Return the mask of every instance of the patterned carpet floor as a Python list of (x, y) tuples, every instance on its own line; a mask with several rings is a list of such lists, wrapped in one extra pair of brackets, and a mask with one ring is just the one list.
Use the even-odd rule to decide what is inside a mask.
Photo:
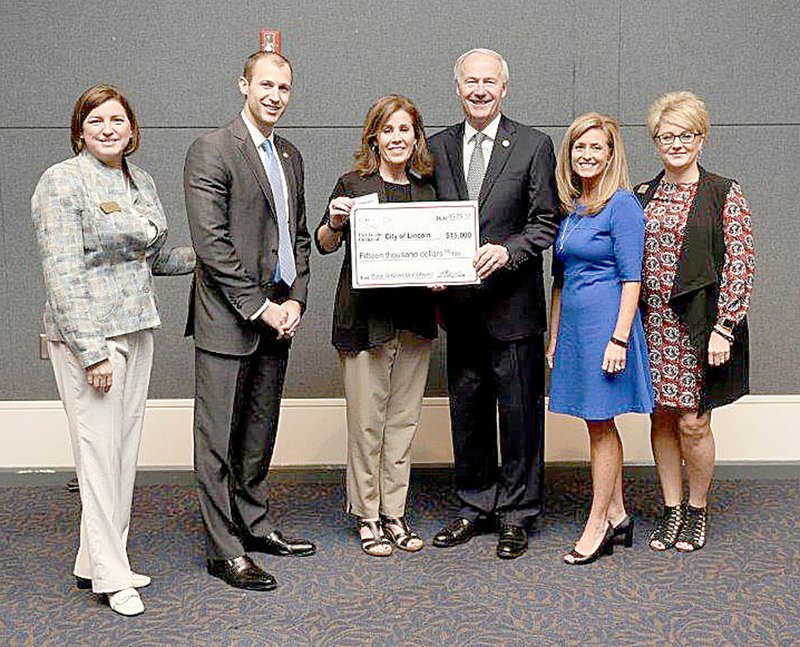
[[(315, 647), (363, 645), (466, 646), (646, 645), (651, 646), (800, 645), (800, 480), (720, 480), (713, 487), (709, 545), (697, 554), (653, 553), (645, 545), (658, 505), (652, 478), (627, 478), (625, 491), (638, 523), (633, 549), (618, 548), (613, 555), (581, 569), (564, 565), (560, 558), (578, 536), (589, 498), (588, 469), (557, 470), (548, 475), (548, 511), (532, 535), (529, 553), (517, 560), (505, 563), (494, 556), (496, 537), (487, 534), (452, 550), (427, 547), (419, 554), (396, 554), (387, 559), (370, 558), (360, 551), (355, 531), (343, 510), (340, 483), (275, 480), (271, 509), (287, 534), (311, 538), (318, 543), (318, 555), (305, 558), (254, 557), (279, 580), (279, 589), (266, 594), (234, 590), (205, 573), (201, 520), (192, 488), (184, 484), (137, 486), (129, 550), (133, 567), (153, 577), (153, 585), (142, 591), (147, 613), (129, 620), (112, 613), (100, 596), (75, 589), (70, 572), (77, 539), (78, 497), (61, 487), (0, 487), (0, 646), (261, 646)], [(456, 508), (450, 475), (422, 473), (414, 476), (408, 516), (427, 542)]]

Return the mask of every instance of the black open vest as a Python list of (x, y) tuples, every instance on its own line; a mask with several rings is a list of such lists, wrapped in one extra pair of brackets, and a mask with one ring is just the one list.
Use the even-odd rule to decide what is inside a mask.
[[(701, 167), (696, 199), (689, 213), (676, 276), (669, 302), (670, 307), (686, 325), (691, 341), (703, 363), (704, 378), (701, 393), (700, 412), (730, 403), (749, 392), (749, 335), (746, 317), (735, 327), (730, 361), (722, 366), (712, 368), (708, 363), (708, 340), (717, 318), (717, 306), (718, 292), (724, 261), (725, 248), (722, 221), (724, 202), (734, 180), (709, 173)], [(637, 186), (635, 193), (644, 208), (652, 198), (664, 174), (663, 170), (655, 179)]]

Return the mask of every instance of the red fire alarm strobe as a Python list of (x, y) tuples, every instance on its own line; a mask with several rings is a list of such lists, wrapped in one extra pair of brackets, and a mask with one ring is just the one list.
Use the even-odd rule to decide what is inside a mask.
[(270, 29), (262, 29), (260, 32), (260, 48), (262, 51), (269, 52), (281, 53), (281, 34), (280, 30)]

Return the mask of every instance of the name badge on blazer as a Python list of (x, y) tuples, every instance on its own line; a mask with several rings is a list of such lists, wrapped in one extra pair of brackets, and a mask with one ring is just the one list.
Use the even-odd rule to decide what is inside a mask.
[(99, 205), (101, 209), (105, 214), (109, 214), (117, 212), (121, 212), (121, 207), (114, 201), (110, 201), (108, 202), (104, 202)]

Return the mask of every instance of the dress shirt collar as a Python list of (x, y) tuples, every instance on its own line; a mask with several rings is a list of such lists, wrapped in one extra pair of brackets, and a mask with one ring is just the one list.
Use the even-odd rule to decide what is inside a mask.
[[(501, 114), (498, 114), (481, 132), (492, 142), (496, 139), (501, 117)], [(465, 119), (465, 129), (464, 134), (465, 142), (470, 142), (474, 136), (478, 131), (467, 121)]]
[(256, 148), (260, 150), (263, 145), (264, 141), (269, 140), (272, 142), (273, 148), (275, 148), (274, 135), (274, 128), (269, 137), (265, 137), (249, 119), (244, 110), (242, 110), (241, 115), (247, 129)]

